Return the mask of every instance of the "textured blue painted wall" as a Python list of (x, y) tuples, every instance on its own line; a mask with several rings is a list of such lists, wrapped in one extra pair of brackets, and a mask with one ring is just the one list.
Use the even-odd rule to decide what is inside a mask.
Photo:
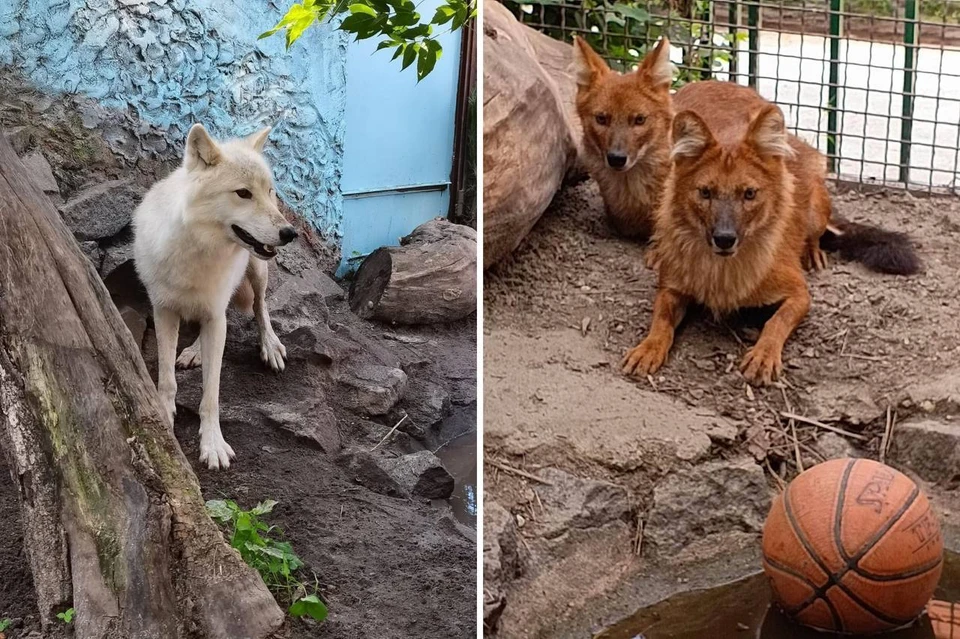
[(340, 190), (344, 128), (346, 35), (325, 25), (306, 33), (290, 55), (284, 51), (282, 36), (257, 41), (257, 36), (274, 25), (288, 4), (266, 0), (0, 0), (0, 64), (13, 65), (42, 90), (86, 95), (108, 108), (129, 109), (140, 119), (167, 132), (169, 140), (179, 146), (192, 123), (201, 122), (218, 136), (245, 135), (267, 124), (274, 126), (269, 153), (282, 198), (332, 240), (340, 238), (342, 213)]

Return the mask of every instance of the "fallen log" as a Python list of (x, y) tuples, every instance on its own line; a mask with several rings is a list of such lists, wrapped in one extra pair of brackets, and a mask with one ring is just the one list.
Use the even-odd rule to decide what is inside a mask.
[(362, 318), (400, 324), (420, 324), (448, 322), (464, 318), (476, 310), (477, 260), (477, 232), (469, 227), (452, 223), (443, 218), (436, 218), (418, 227), (409, 235), (401, 239), (401, 246), (379, 248), (369, 255), (360, 266), (350, 290), (350, 308)]
[(282, 624), (283, 614), (257, 574), (226, 544), (218, 528), (207, 515), (197, 479), (181, 451), (136, 344), (100, 280), (47, 197), (35, 186), (7, 141), (0, 134), (0, 442), (19, 491), (26, 552), (34, 579), (44, 636), (59, 637), (67, 631), (54, 615), (71, 607), (76, 610), (72, 636), (82, 639), (265, 638)]

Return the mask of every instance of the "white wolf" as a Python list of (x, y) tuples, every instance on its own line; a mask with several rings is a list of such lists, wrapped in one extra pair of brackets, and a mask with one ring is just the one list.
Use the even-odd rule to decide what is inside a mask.
[[(213, 469), (228, 467), (235, 452), (222, 436), (219, 420), (219, 383), (226, 333), (226, 311), (231, 300), (250, 311), (250, 301), (259, 329), (261, 359), (275, 371), (283, 371), (286, 350), (272, 329), (265, 299), (267, 284), (267, 261), (276, 255), (276, 247), (295, 240), (297, 233), (278, 210), (271, 170), (261, 153), (271, 128), (264, 129), (244, 139), (217, 143), (199, 123), (189, 130), (182, 166), (150, 189), (133, 215), (135, 266), (153, 304), (159, 360), (158, 390), (172, 423), (176, 410), (176, 367), (190, 367), (202, 362), (203, 393), (200, 409), (200, 460)], [(200, 322), (201, 330), (198, 340), (175, 360), (180, 320)]]

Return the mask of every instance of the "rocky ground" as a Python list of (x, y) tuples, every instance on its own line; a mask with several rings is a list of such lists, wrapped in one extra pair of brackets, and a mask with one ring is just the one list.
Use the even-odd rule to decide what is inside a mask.
[(957, 485), (960, 480), (960, 298), (960, 201), (886, 193), (842, 193), (835, 200), (841, 216), (910, 233), (925, 263), (924, 272), (912, 277), (883, 276), (835, 259), (826, 271), (809, 276), (814, 308), (784, 349), (786, 376), (780, 384), (763, 390), (747, 385), (736, 367), (769, 312), (748, 312), (720, 321), (696, 312), (683, 323), (667, 366), (656, 375), (637, 382), (621, 376), (617, 364), (625, 351), (636, 344), (648, 327), (656, 281), (643, 262), (643, 246), (614, 238), (603, 220), (601, 201), (594, 182), (566, 186), (512, 258), (485, 273), (485, 382), (485, 631), (501, 637), (583, 637), (675, 591), (714, 584), (758, 570), (759, 532), (776, 489), (801, 469), (830, 458), (853, 455), (884, 459), (923, 483), (941, 512), (949, 548), (960, 546)]
[[(277, 525), (307, 565), (301, 577), (312, 582), (315, 577), (331, 614), (323, 625), (290, 620), (281, 635), (293, 639), (312, 637), (362, 639), (366, 637), (444, 639), (476, 635), (476, 322), (474, 317), (448, 326), (401, 328), (365, 322), (350, 312), (342, 285), (329, 277), (337, 261), (324, 242), (302, 229), (301, 240), (283, 249), (272, 269), (268, 298), (276, 332), (288, 349), (287, 369), (276, 376), (260, 363), (254, 320), (231, 311), (220, 395), (222, 428), (238, 457), (228, 471), (209, 471), (198, 463), (201, 370), (179, 371), (176, 434), (199, 479), (206, 499), (229, 498), (248, 508), (267, 498), (280, 502), (267, 522)], [(136, 203), (153, 177), (169, 170), (173, 149), (165, 157), (148, 127), (142, 127), (129, 157), (117, 152), (102, 127), (129, 131), (129, 121), (73, 98), (50, 99), (0, 83), (0, 126), (51, 198), (110, 291), (155, 376), (156, 348), (148, 302), (133, 269), (129, 220)], [(20, 535), (17, 488), (0, 458), (0, 520), (7, 524), (0, 550), (0, 619), (13, 619), (7, 638), (39, 637), (31, 580)], [(181, 328), (181, 348), (197, 336), (196, 327)]]

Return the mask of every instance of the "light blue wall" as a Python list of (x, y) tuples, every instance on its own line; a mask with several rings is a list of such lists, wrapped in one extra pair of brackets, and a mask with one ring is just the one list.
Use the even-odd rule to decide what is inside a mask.
[[(342, 275), (359, 265), (359, 259), (382, 245), (396, 245), (400, 237), (409, 233), (420, 224), (435, 217), (447, 215), (450, 199), (449, 185), (451, 176), (461, 39), (460, 31), (439, 36), (444, 52), (432, 73), (418, 83), (413, 69), (400, 70), (400, 65), (384, 52), (375, 52), (377, 43), (372, 40), (350, 43), (346, 63), (348, 76), (344, 167), (343, 171), (344, 215), (341, 264), (338, 273)], [(441, 0), (421, 0), (417, 9), (423, 16), (432, 16)]]
[(0, 64), (14, 65), (41, 90), (82, 94), (109, 108), (131, 111), (138, 118), (167, 132), (170, 141), (181, 141), (192, 123), (201, 122), (219, 136), (244, 135), (268, 124), (274, 126), (268, 151), (283, 199), (310, 220), (331, 240), (339, 242), (342, 232), (343, 201), (340, 194), (346, 102), (346, 36), (327, 25), (308, 31), (288, 55), (284, 50), (282, 35), (257, 42), (257, 36), (275, 24), (289, 2), (264, 0), (0, 0)]

